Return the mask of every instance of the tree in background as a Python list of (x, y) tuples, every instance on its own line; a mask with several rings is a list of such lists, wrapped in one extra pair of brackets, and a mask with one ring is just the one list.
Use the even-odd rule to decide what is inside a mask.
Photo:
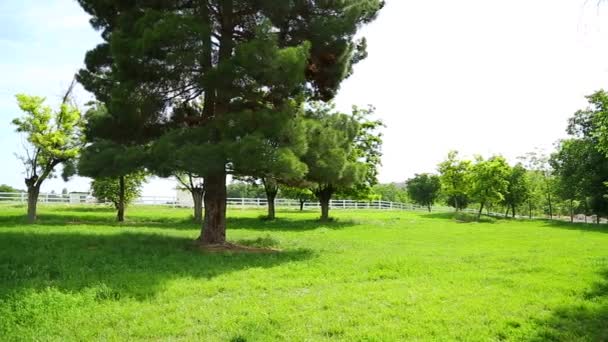
[(469, 199), (468, 194), (470, 187), (469, 181), (470, 179), (469, 175), (471, 164), (469, 160), (458, 160), (458, 151), (450, 151), (446, 160), (439, 164), (438, 169), (440, 176), (442, 191), (446, 196), (448, 204), (453, 207), (458, 211), (464, 209), (468, 206)]
[(15, 193), (22, 192), (22, 191), (5, 184), (0, 184), (0, 193)]
[(117, 219), (120, 223), (124, 221), (124, 215), (126, 207), (141, 195), (141, 188), (146, 178), (146, 174), (143, 172), (138, 172), (118, 177), (99, 178), (92, 181), (91, 186), (93, 196), (100, 202), (108, 202), (112, 203), (117, 211)]
[[(41, 186), (45, 180), (53, 176), (55, 168), (62, 163), (65, 171), (70, 170), (73, 162), (78, 155), (84, 143), (83, 129), (84, 121), (78, 108), (69, 102), (74, 83), (73, 81), (64, 96), (58, 110), (54, 111), (49, 107), (44, 105), (44, 98), (20, 94), (16, 96), (19, 107), (25, 113), (23, 117), (14, 119), (12, 123), (17, 127), (16, 131), (25, 135), (25, 153), (19, 156), (25, 167), (25, 183), (27, 187), (28, 199), (28, 207), (27, 212), (28, 220), (31, 224), (36, 220), (37, 204)], [(68, 177), (68, 173), (64, 171), (64, 178)]]
[(164, 132), (161, 151), (171, 151), (170, 157), (180, 165), (180, 172), (191, 172), (205, 178), (204, 201), (205, 216), (199, 240), (202, 245), (224, 244), (226, 237), (226, 181), (228, 173), (249, 175), (247, 160), (258, 160), (249, 147), (264, 144), (274, 133), (263, 128), (288, 123), (293, 117), (293, 111), (306, 96), (327, 101), (334, 97), (342, 81), (352, 73), (352, 65), (365, 58), (365, 41), (355, 39), (358, 29), (373, 20), (384, 4), (381, 0), (345, 1), (242, 1), (224, 0), (165, 2), (127, 2), (120, 0), (78, 0), (84, 10), (92, 16), (91, 24), (102, 31), (103, 43), (87, 54), (86, 67), (80, 74), (81, 83), (97, 96), (111, 94), (109, 107), (137, 132), (164, 120), (171, 133)]
[(578, 199), (582, 203), (585, 214), (590, 213), (595, 214), (598, 224), (601, 216), (608, 214), (608, 200), (606, 196), (607, 191), (605, 185), (608, 180), (608, 159), (605, 149), (605, 135), (606, 114), (608, 110), (608, 94), (602, 90), (587, 97), (590, 106), (585, 109), (577, 111), (569, 121), (567, 132), (572, 138), (561, 141), (556, 152), (552, 155), (551, 164), (554, 168), (558, 184), (557, 188), (563, 199), (570, 201), (570, 211), (572, 217), (574, 208), (574, 199)]
[(543, 213), (547, 213), (550, 219), (553, 219), (553, 211), (556, 183), (552, 168), (549, 162), (549, 157), (543, 153), (538, 151), (530, 152), (519, 158), (522, 162), (524, 166), (528, 171), (528, 180), (530, 187), (530, 192), (529, 209), (531, 214), (534, 204), (535, 203), (542, 203), (541, 206)]
[(480, 208), (478, 214), (478, 219), (481, 217), (484, 207), (503, 201), (508, 185), (508, 180), (510, 172), (510, 167), (506, 161), (502, 156), (493, 156), (485, 161), (481, 156), (477, 156), (473, 165), (471, 166), (470, 179), (471, 188), (470, 193), (471, 198), (480, 204)]
[(431, 212), (432, 205), (436, 202), (440, 194), (441, 186), (441, 182), (439, 176), (425, 173), (426, 174), (416, 174), (413, 178), (406, 180), (406, 187), (410, 198), (417, 204), (427, 207), (429, 212)]
[(377, 195), (379, 199), (392, 202), (407, 203), (410, 199), (404, 184), (389, 183), (391, 184), (379, 184), (375, 185), (372, 189), (373, 194)]
[(308, 202), (314, 201), (316, 198), (312, 191), (306, 187), (282, 186), (280, 186), (280, 194), (282, 198), (293, 199), (298, 200), (299, 202), (300, 211), (303, 211), (305, 203)]
[(503, 203), (507, 208), (505, 215), (506, 217), (510, 210), (514, 219), (516, 215), (516, 209), (527, 201), (530, 195), (530, 189), (526, 175), (527, 175), (527, 171), (520, 162), (513, 167), (509, 169), (508, 180), (508, 184), (504, 194)]
[(204, 179), (198, 176), (191, 173), (175, 173), (174, 176), (185, 190), (189, 191), (193, 199), (193, 218), (196, 223), (203, 223), (203, 208), (204, 186)]
[(309, 110), (308, 149), (303, 159), (309, 169), (304, 181), (315, 185), (310, 188), (321, 204), (321, 220), (329, 220), (329, 206), (332, 196), (337, 193), (342, 193), (354, 197), (361, 197), (371, 193), (371, 189), (377, 182), (376, 177), (380, 159), (381, 135), (376, 131), (383, 123), (368, 119), (367, 116), (373, 114), (373, 109), (361, 111), (354, 107), (353, 116), (335, 112), (332, 105), (316, 104)]
[(86, 131), (87, 145), (81, 152), (75, 172), (81, 175), (95, 179), (116, 179), (118, 188), (117, 212), (117, 221), (123, 222), (126, 202), (128, 175), (138, 175), (145, 171), (145, 166), (148, 160), (146, 138), (139, 133), (130, 129), (116, 114), (112, 114), (104, 104), (99, 102), (89, 103), (89, 108), (85, 115), (87, 119)]

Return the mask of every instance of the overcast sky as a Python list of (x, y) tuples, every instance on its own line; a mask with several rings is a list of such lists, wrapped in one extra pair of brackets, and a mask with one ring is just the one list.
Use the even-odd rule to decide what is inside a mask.
[[(369, 58), (355, 67), (355, 74), (344, 83), (336, 101), (340, 109), (349, 109), (352, 104), (376, 106), (378, 115), (385, 123), (384, 157), (380, 178), (382, 182), (403, 181), (415, 173), (435, 171), (435, 167), (453, 148), (467, 155), (480, 154), (484, 155), (501, 154), (511, 160), (538, 147), (550, 151), (555, 141), (563, 137), (567, 118), (586, 104), (584, 96), (602, 88), (608, 88), (608, 4), (598, 6), (596, 0), (434, 0), (388, 0), (378, 19), (362, 32), (368, 39)], [(21, 140), (10, 125), (11, 119), (20, 115), (14, 99), (15, 92), (46, 96), (50, 103), (56, 103), (75, 72), (82, 66), (85, 52), (99, 43), (99, 34), (90, 28), (87, 16), (74, 0), (0, 0), (0, 182), (24, 189), (22, 166), (13, 154), (20, 150)], [(43, 185), (43, 191), (67, 189), (77, 191), (88, 191), (88, 179), (76, 179), (66, 184), (61, 179), (54, 179)], [(144, 195), (173, 195), (174, 182), (153, 180), (145, 186)], [(84, 102), (89, 96), (80, 89), (77, 100)]]

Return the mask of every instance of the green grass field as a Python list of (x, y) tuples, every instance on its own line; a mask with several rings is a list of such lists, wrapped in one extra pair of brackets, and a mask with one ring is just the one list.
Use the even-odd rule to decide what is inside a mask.
[(448, 214), (422, 214), (391, 211), (333, 211), (336, 222), (319, 224), (316, 212), (278, 212), (280, 219), (270, 223), (259, 219), (263, 211), (230, 211), (228, 238), (233, 242), (281, 249), (277, 254), (206, 254), (192, 247), (191, 241), (198, 236), (198, 227), (188, 221), (190, 210), (136, 207), (129, 210), (127, 224), (114, 224), (114, 212), (105, 208), (77, 207), (41, 207), (39, 225), (25, 226), (22, 207), (1, 206), (0, 211), (0, 341), (47, 340), (106, 340), (297, 341), (345, 340), (350, 341), (451, 340), (474, 341), (517, 340), (608, 341), (608, 228), (543, 222), (498, 221), (481, 223), (460, 223)]

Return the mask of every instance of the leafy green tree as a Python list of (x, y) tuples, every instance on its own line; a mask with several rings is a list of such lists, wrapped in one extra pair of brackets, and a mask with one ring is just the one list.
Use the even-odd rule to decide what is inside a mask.
[(378, 184), (373, 187), (372, 192), (380, 199), (387, 201), (393, 202), (404, 203), (409, 202), (410, 198), (404, 185), (395, 184), (394, 182), (389, 184)]
[(601, 216), (608, 214), (608, 202), (605, 185), (608, 180), (608, 157), (604, 148), (604, 131), (603, 127), (608, 106), (608, 94), (602, 90), (588, 96), (589, 107), (583, 110), (578, 110), (570, 120), (567, 131), (571, 138), (560, 142), (556, 151), (551, 158), (551, 164), (555, 172), (557, 181), (556, 188), (563, 199), (569, 202), (571, 218), (572, 217), (576, 200), (583, 204), (582, 208), (586, 214), (590, 213), (596, 216), (598, 224)]
[(305, 97), (327, 101), (334, 97), (342, 81), (352, 73), (352, 66), (366, 56), (364, 40), (355, 39), (359, 27), (373, 20), (384, 3), (379, 0), (347, 1), (257, 1), (225, 0), (152, 2), (112, 0), (79, 0), (80, 5), (92, 16), (91, 24), (102, 31), (103, 43), (86, 55), (86, 69), (79, 74), (81, 83), (101, 101), (108, 103), (110, 110), (137, 133), (146, 132), (160, 122), (169, 130), (162, 132), (152, 148), (154, 157), (165, 171), (191, 172), (204, 178), (204, 219), (200, 242), (209, 245), (225, 243), (226, 185), (227, 174), (257, 176), (253, 172), (264, 158), (258, 154), (258, 147), (276, 139), (290, 123)]
[[(16, 96), (19, 107), (24, 112), (24, 116), (15, 119), (11, 122), (16, 126), (17, 132), (24, 134), (26, 143), (24, 147), (26, 152), (19, 156), (25, 167), (25, 183), (28, 195), (28, 207), (27, 212), (28, 220), (31, 224), (36, 220), (37, 204), (41, 186), (45, 180), (53, 176), (55, 169), (58, 165), (63, 164), (64, 171), (72, 168), (71, 166), (84, 144), (83, 130), (84, 120), (78, 108), (70, 103), (70, 97), (74, 84), (72, 83), (65, 94), (58, 110), (54, 111), (44, 104), (44, 98), (20, 94)], [(64, 173), (65, 179), (68, 173)]]
[(553, 220), (553, 210), (556, 187), (556, 180), (548, 156), (541, 152), (536, 151), (534, 152), (530, 152), (520, 158), (524, 166), (528, 171), (528, 179), (530, 190), (529, 211), (532, 212), (534, 206), (538, 206), (533, 203), (542, 203), (543, 210), (543, 214), (548, 214), (549, 218)]
[(470, 189), (469, 179), (470, 179), (469, 175), (471, 164), (469, 160), (458, 160), (458, 151), (450, 151), (446, 160), (439, 164), (438, 169), (442, 187), (442, 192), (446, 195), (447, 199), (448, 205), (452, 206), (458, 211), (467, 207), (469, 200), (468, 193)]
[(117, 177), (99, 178), (92, 181), (91, 186), (93, 196), (102, 202), (108, 202), (112, 203), (117, 211), (117, 219), (120, 223), (124, 221), (125, 208), (141, 195), (141, 189), (147, 175), (143, 172), (137, 172), (135, 173)]
[(282, 198), (294, 199), (299, 201), (300, 211), (303, 211), (305, 203), (308, 202), (314, 201), (316, 198), (312, 191), (306, 187), (282, 186), (280, 186), (280, 194)]
[(95, 179), (116, 179), (119, 189), (117, 193), (120, 197), (117, 201), (117, 218), (119, 222), (124, 221), (124, 214), (127, 201), (127, 187), (129, 175), (138, 175), (145, 171), (145, 166), (148, 161), (148, 153), (146, 144), (141, 132), (131, 132), (129, 128), (116, 114), (109, 111), (106, 105), (100, 102), (89, 103), (89, 108), (85, 115), (87, 119), (86, 131), (87, 145), (81, 152), (77, 167), (74, 171), (81, 175)]
[(512, 214), (512, 217), (515, 217), (517, 208), (526, 202), (530, 195), (530, 189), (527, 176), (527, 171), (521, 163), (519, 163), (510, 169), (508, 176), (508, 184), (504, 194), (503, 203), (507, 209), (505, 215), (506, 217), (510, 210)]
[(13, 193), (22, 192), (17, 189), (5, 184), (0, 184), (0, 193)]
[(203, 208), (204, 186), (204, 179), (198, 176), (191, 173), (175, 173), (174, 176), (178, 181), (181, 185), (183, 189), (185, 189), (189, 191), (193, 199), (193, 218), (196, 223), (203, 223)]
[(406, 187), (410, 198), (417, 204), (427, 207), (430, 213), (432, 209), (432, 206), (437, 200), (440, 194), (441, 186), (440, 176), (424, 173), (426, 174), (416, 174), (413, 178), (406, 180)]
[(252, 183), (247, 181), (237, 180), (233, 180), (233, 182), (227, 185), (227, 194), (229, 198), (264, 198), (265, 194), (263, 187), (257, 183)]
[(376, 176), (380, 158), (381, 136), (377, 131), (382, 123), (366, 118), (374, 111), (360, 111), (355, 108), (352, 116), (336, 112), (332, 105), (317, 104), (312, 107), (308, 114), (309, 120), (308, 134), (309, 139), (307, 153), (302, 157), (309, 170), (304, 181), (314, 185), (310, 188), (321, 204), (321, 220), (329, 220), (329, 206), (332, 196), (337, 193), (341, 193), (354, 197), (361, 197), (370, 193), (373, 186), (377, 183)]
[(484, 207), (503, 201), (509, 182), (510, 167), (506, 161), (502, 156), (494, 156), (486, 160), (480, 156), (476, 156), (475, 163), (471, 166), (470, 179), (471, 186), (470, 195), (472, 199), (480, 203), (480, 208), (478, 214), (478, 219), (481, 217)]

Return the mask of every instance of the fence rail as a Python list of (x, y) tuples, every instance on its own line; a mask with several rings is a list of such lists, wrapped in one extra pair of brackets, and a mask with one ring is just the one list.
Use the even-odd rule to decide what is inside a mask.
[[(343, 209), (358, 210), (362, 209), (385, 210), (416, 211), (428, 211), (427, 207), (409, 203), (403, 203), (378, 200), (367, 201), (349, 200), (330, 200), (330, 209)], [(68, 205), (83, 204), (103, 204), (89, 194), (81, 193), (61, 194), (41, 193), (37, 202), (47, 204), (64, 204)], [(179, 207), (193, 207), (193, 201), (189, 198), (183, 198), (168, 196), (141, 196), (133, 202), (137, 205), (149, 205)], [(235, 208), (259, 208), (267, 206), (267, 200), (263, 198), (227, 198), (227, 206)], [(0, 193), (0, 203), (27, 203), (27, 193)], [(274, 203), (277, 208), (284, 208), (299, 209), (301, 204), (298, 200), (277, 198)], [(596, 216), (576, 215), (573, 221), (579, 223), (595, 223)], [(454, 212), (454, 208), (441, 206), (433, 206), (432, 211), (437, 213), (446, 212)], [(303, 209), (320, 209), (320, 202), (303, 202)], [(494, 212), (485, 212), (490, 216), (501, 217), (505, 214)], [(478, 209), (463, 209), (464, 213), (476, 214)], [(569, 221), (571, 217), (559, 216), (552, 217), (558, 220)], [(530, 219), (525, 215), (516, 215), (517, 219)], [(548, 219), (548, 216), (544, 217), (533, 216), (532, 219)], [(601, 223), (608, 223), (607, 219), (601, 219)]]
[[(419, 211), (424, 211), (428, 208), (418, 205), (377, 200), (369, 201), (347, 200), (330, 200), (330, 207), (333, 209), (375, 209)], [(100, 204), (99, 200), (88, 194), (57, 194), (41, 193), (39, 197), (39, 203), (50, 204)], [(178, 207), (193, 207), (193, 202), (189, 199), (185, 200), (177, 197), (167, 196), (141, 196), (134, 201), (134, 204), (141, 205), (154, 205)], [(235, 207), (250, 208), (263, 207), (267, 206), (267, 199), (263, 198), (228, 198), (227, 201), (228, 206)], [(0, 193), (0, 203), (27, 203), (27, 193)], [(301, 204), (299, 200), (277, 198), (274, 206), (284, 208), (300, 208)], [(320, 202), (307, 202), (302, 203), (303, 209), (316, 208), (320, 208)], [(453, 211), (453, 208), (443, 207), (433, 207), (433, 211)]]

